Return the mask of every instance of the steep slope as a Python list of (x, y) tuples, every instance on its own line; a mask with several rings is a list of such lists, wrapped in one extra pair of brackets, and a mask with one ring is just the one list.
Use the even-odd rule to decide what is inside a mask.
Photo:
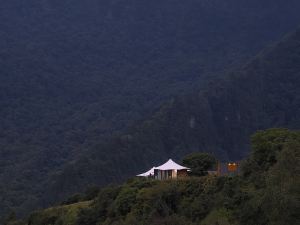
[(214, 82), (204, 91), (198, 92), (175, 99), (163, 107), (150, 119), (145, 121), (131, 131), (108, 142), (100, 144), (94, 147), (93, 154), (86, 155), (77, 161), (71, 163), (58, 175), (53, 176), (50, 182), (49, 189), (50, 196), (60, 199), (67, 193), (71, 193), (90, 184), (103, 184), (124, 179), (162, 162), (168, 158), (179, 158), (188, 153), (195, 151), (205, 151), (214, 153), (220, 160), (239, 160), (246, 156), (249, 150), (249, 136), (257, 130), (273, 127), (287, 127), (300, 130), (300, 30), (292, 34), (272, 48), (267, 49), (246, 65), (239, 70), (231, 73), (223, 79)]
[[(0, 15), (0, 197), (0, 211), (8, 207), (29, 210), (35, 206), (43, 194), (43, 188), (49, 172), (55, 171), (67, 162), (73, 160), (80, 153), (85, 154), (98, 140), (120, 131), (136, 120), (140, 120), (148, 115), (164, 101), (179, 93), (203, 86), (208, 76), (238, 64), (257, 52), (264, 46), (300, 24), (300, 4), (298, 0), (290, 0), (288, 5), (284, 0), (268, 1), (250, 0), (189, 0), (185, 1), (175, 0), (116, 0), (65, 1), (53, 0), (12, 0), (1, 2)], [(110, 163), (110, 153), (106, 151), (103, 163)], [(107, 181), (119, 179), (119, 177), (107, 177)]]
[(133, 178), (121, 185), (102, 188), (95, 188), (91, 191), (76, 195), (67, 200), (64, 204), (44, 210), (38, 210), (32, 213), (23, 220), (17, 222), (13, 215), (7, 217), (5, 225), (43, 225), (47, 224), (60, 225), (183, 225), (210, 225), (214, 224), (227, 225), (251, 225), (255, 224), (264, 225), (271, 224), (278, 225), (299, 224), (298, 210), (299, 206), (297, 199), (300, 195), (299, 191), (300, 185), (300, 176), (298, 172), (300, 168), (300, 131), (293, 131), (286, 129), (270, 129), (258, 132), (251, 137), (251, 153), (242, 165), (239, 176), (213, 176), (209, 175), (195, 176), (162, 181), (151, 179)]

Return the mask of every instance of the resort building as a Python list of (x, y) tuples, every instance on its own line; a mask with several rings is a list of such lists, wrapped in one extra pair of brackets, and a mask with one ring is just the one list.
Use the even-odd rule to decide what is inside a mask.
[[(190, 171), (190, 168), (185, 167), (178, 164), (171, 159), (170, 158), (167, 162), (157, 167), (153, 167), (148, 171), (144, 173), (137, 175), (139, 177), (144, 177), (153, 178), (157, 180), (159, 180), (176, 179), (180, 177), (184, 177), (188, 176), (188, 172)], [(211, 170), (207, 171), (208, 175), (221, 176), (229, 176), (238, 175), (240, 171), (240, 162), (218, 162), (215, 167)]]
[(153, 178), (158, 180), (175, 179), (179, 177), (184, 177), (188, 176), (188, 172), (190, 169), (186, 167), (180, 165), (176, 163), (171, 159), (168, 160), (168, 161), (160, 166), (156, 167), (154, 167), (148, 171), (144, 173), (138, 175), (136, 176), (143, 177), (153, 177)]
[(227, 163), (229, 162), (223, 163), (225, 162), (219, 162), (218, 165), (217, 171), (217, 175), (221, 176), (228, 175), (235, 175), (239, 174), (240, 170), (240, 163), (238, 162), (231, 162)]
[(155, 167), (152, 168), (148, 171), (144, 173), (136, 175), (139, 177), (154, 177), (154, 171)]

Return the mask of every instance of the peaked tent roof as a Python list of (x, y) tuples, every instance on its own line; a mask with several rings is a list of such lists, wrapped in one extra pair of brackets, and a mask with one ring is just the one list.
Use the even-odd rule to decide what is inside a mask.
[(182, 166), (176, 163), (171, 159), (169, 159), (166, 163), (158, 167), (155, 167), (155, 169), (162, 170), (181, 170), (185, 169), (189, 170), (189, 168)]
[(135, 176), (146, 177), (147, 177), (151, 175), (154, 175), (154, 169), (157, 167), (154, 167), (152, 168), (148, 171), (144, 173), (137, 175)]

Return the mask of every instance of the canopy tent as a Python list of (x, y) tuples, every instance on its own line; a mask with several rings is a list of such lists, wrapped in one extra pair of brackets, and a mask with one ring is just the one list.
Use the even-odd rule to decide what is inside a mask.
[(136, 176), (143, 177), (147, 177), (155, 175), (154, 174), (154, 169), (156, 169), (156, 167), (151, 168), (149, 171), (148, 171), (144, 173), (138, 175)]
[(156, 170), (189, 170), (191, 169), (180, 165), (176, 163), (171, 159), (170, 158), (167, 162), (162, 165), (158, 167), (155, 167)]
[(144, 173), (137, 175), (139, 177), (152, 177), (155, 179), (159, 180), (172, 179), (180, 177), (184, 177), (188, 176), (188, 171), (190, 171), (190, 169), (186, 167), (180, 165), (176, 163), (171, 159), (170, 158), (167, 162), (160, 166), (151, 168), (150, 170)]

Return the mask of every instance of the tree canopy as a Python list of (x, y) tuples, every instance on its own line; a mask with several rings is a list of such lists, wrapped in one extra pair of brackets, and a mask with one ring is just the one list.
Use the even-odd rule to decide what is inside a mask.
[(185, 166), (191, 169), (191, 175), (200, 176), (207, 175), (207, 171), (210, 170), (216, 170), (217, 164), (217, 159), (212, 155), (208, 153), (200, 152), (198, 153), (193, 153), (185, 157), (184, 157), (183, 161), (182, 161)]
[[(65, 197), (81, 191), (87, 186), (92, 184), (103, 185), (114, 182), (119, 182), (154, 163), (158, 163), (170, 157), (178, 159), (189, 153), (204, 149), (223, 159), (241, 158), (249, 153), (249, 135), (258, 129), (277, 127), (299, 128), (299, 87), (297, 35), (270, 52), (258, 57), (249, 65), (239, 68), (262, 49), (298, 27), (300, 19), (300, 0), (226, 0), (25, 0), (1, 1), (0, 14), (0, 213), (15, 210), (18, 216), (37, 206), (44, 207), (53, 202), (61, 202)], [(233, 71), (234, 79), (227, 76), (227, 71)]]
[[(257, 186), (254, 178), (257, 168), (248, 164), (243, 166), (242, 170), (253, 171), (252, 175), (244, 174), (233, 176), (215, 176), (209, 175), (205, 176), (184, 178), (175, 180), (159, 181), (151, 179), (141, 178), (130, 179), (122, 185), (105, 187), (99, 190), (97, 196), (91, 201), (82, 201), (69, 205), (63, 205), (32, 213), (27, 220), (14, 222), (8, 224), (35, 225), (42, 225), (46, 224), (57, 225), (66, 225), (70, 224), (83, 225), (184, 225), (209, 225), (213, 224), (232, 225), (275, 225), (298, 224), (299, 220), (300, 172), (300, 132), (283, 129), (273, 129), (259, 132), (253, 136), (252, 149), (248, 160), (254, 160), (258, 152), (263, 153), (277, 151), (274, 161), (267, 169), (262, 165), (264, 172), (260, 174), (260, 180), (265, 184)], [(270, 160), (266, 159), (259, 162), (266, 163)], [(258, 145), (265, 148), (257, 148)], [(266, 140), (269, 144), (265, 145)]]

